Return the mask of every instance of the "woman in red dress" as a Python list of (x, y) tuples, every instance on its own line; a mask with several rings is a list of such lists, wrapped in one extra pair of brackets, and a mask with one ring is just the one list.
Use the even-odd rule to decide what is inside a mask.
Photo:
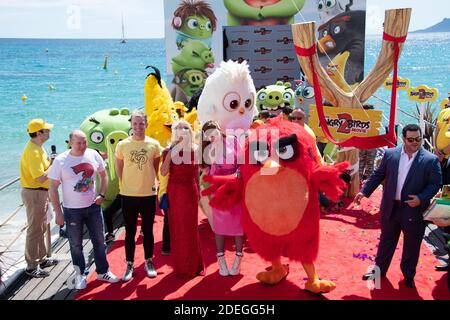
[(204, 275), (205, 270), (201, 253), (198, 230), (199, 171), (199, 168), (195, 159), (197, 148), (193, 141), (193, 133), (192, 128), (188, 122), (182, 120), (174, 124), (172, 128), (172, 145), (163, 152), (163, 163), (161, 169), (161, 173), (164, 177), (169, 173), (167, 192), (169, 212), (169, 227), (171, 239), (171, 254), (173, 261), (173, 270), (177, 276), (192, 277), (199, 275)]

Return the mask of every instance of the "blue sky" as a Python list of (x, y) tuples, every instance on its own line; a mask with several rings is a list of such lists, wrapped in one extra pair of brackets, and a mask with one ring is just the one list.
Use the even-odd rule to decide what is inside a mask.
[[(0, 0), (0, 38), (119, 38), (121, 33), (121, 14), (124, 14), (127, 38), (162, 38), (164, 34), (164, 15), (163, 0), (20, 0)], [(413, 7), (413, 13), (410, 26), (411, 31), (426, 28), (450, 16), (450, 2), (446, 0), (367, 0), (368, 18), (367, 22), (369, 35), (379, 32), (384, 16), (384, 10), (392, 8)]]

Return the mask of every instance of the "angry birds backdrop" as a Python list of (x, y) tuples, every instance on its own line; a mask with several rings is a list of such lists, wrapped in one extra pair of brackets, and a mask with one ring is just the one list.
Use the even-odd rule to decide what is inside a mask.
[[(261, 283), (276, 284), (288, 275), (289, 267), (281, 263), (281, 256), (285, 255), (292, 260), (301, 262), (308, 276), (305, 289), (314, 293), (326, 293), (336, 288), (333, 282), (319, 279), (315, 269), (314, 262), (318, 254), (320, 228), (319, 224), (320, 216), (318, 194), (319, 190), (332, 200), (337, 201), (346, 184), (340, 177), (347, 167), (348, 163), (340, 163), (333, 166), (322, 166), (318, 157), (314, 140), (300, 125), (283, 120), (281, 115), (249, 133), (246, 139), (243, 156), (245, 160), (239, 167), (240, 174), (228, 176), (207, 176), (204, 180), (213, 185), (208, 189), (203, 191), (203, 195), (214, 194), (210, 202), (211, 206), (221, 209), (226, 209), (241, 201), (243, 208), (243, 227), (253, 250), (265, 260), (272, 263), (271, 270), (258, 273), (256, 277)], [(276, 198), (272, 196), (277, 189)]]
[(173, 14), (172, 27), (176, 30), (177, 36), (176, 40), (178, 48), (182, 47), (185, 40), (190, 39), (199, 40), (203, 42), (211, 49), (211, 38), (213, 33), (217, 27), (217, 19), (209, 4), (204, 1), (198, 0), (183, 0)]
[(251, 25), (269, 25), (292, 24), (294, 21), (294, 17), (304, 6), (304, 0), (224, 0), (224, 4), (228, 12), (228, 26)]

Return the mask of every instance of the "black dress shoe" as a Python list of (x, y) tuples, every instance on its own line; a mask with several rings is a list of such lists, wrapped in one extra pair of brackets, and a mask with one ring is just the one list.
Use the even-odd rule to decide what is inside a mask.
[[(362, 276), (362, 280), (365, 281), (370, 280), (374, 280), (375, 274), (374, 270), (371, 270), (373, 271), (367, 273)], [(386, 273), (381, 273), (381, 278), (382, 278), (386, 277)]]
[(439, 265), (435, 266), (435, 270), (440, 272), (444, 272), (448, 270), (449, 270), (449, 268), (448, 264), (444, 265)]
[(416, 288), (415, 284), (414, 279), (410, 278), (405, 278), (403, 282), (404, 282), (405, 286), (409, 287), (410, 288)]

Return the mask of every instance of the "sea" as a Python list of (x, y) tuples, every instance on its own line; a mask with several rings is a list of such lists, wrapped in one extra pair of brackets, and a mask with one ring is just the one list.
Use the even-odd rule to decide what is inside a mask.
[[(11, 39), (0, 39), (0, 186), (19, 176), (19, 163), (22, 150), (28, 139), (26, 128), (28, 121), (33, 118), (42, 118), (55, 125), (45, 146), (49, 153), (51, 145), (55, 145), (58, 152), (62, 152), (66, 147), (69, 132), (79, 126), (83, 120), (96, 111), (108, 108), (140, 108), (144, 106), (143, 85), (148, 72), (145, 67), (152, 64), (160, 69), (164, 79), (166, 75), (165, 48), (164, 39), (129, 39), (125, 45), (116, 40)], [(440, 101), (448, 96), (450, 89), (450, 33), (436, 33), (432, 34), (409, 34), (399, 62), (399, 75), (410, 80), (412, 86), (426, 85), (439, 90), (439, 99), (432, 106), (438, 113)], [(4, 222), (21, 204), (19, 183), (16, 183), (0, 192), (0, 252), (7, 246), (6, 242), (22, 228), (26, 221), (23, 210), (4, 226)], [(397, 120), (399, 124), (418, 123), (417, 119), (407, 114), (413, 115), (416, 111), (416, 103), (407, 99), (406, 91), (399, 91), (398, 98), (399, 111)], [(381, 36), (366, 36), (365, 69), (366, 75), (373, 67), (381, 49)], [(378, 109), (384, 110), (384, 125), (388, 125), (390, 92), (381, 87), (370, 101)], [(108, 69), (103, 69), (105, 55), (108, 55)], [(26, 101), (20, 99), (25, 95)]]

